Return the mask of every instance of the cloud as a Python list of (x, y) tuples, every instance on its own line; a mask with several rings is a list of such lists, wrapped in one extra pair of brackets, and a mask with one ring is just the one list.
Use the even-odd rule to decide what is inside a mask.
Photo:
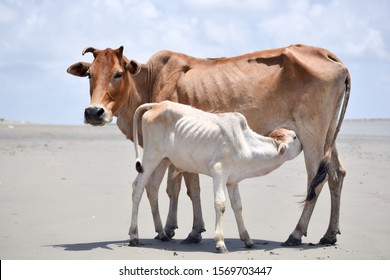
[[(258, 28), (270, 39), (277, 45), (284, 45), (289, 42), (293, 43), (300, 42), (308, 44), (316, 45), (328, 48), (344, 57), (351, 57), (355, 58), (368, 57), (375, 59), (385, 59), (390, 60), (390, 53), (384, 41), (385, 31), (388, 35), (388, 30), (381, 30), (382, 24), (373, 23), (371, 17), (363, 17), (365, 6), (360, 7), (359, 13), (350, 11), (352, 2), (346, 1), (342, 2), (338, 1), (332, 1), (324, 3), (316, 3), (305, 0), (293, 1), (279, 14), (275, 16), (267, 18), (258, 24)], [(377, 18), (378, 22), (386, 18)]]
[[(188, 7), (192, 10), (200, 11), (213, 14), (218, 17), (221, 16), (226, 18), (226, 14), (239, 14), (240, 16), (244, 16), (250, 14), (257, 14), (261, 12), (271, 11), (280, 5), (284, 1), (274, 0), (215, 0), (211, 1), (205, 0), (183, 0), (182, 3), (183, 3), (181, 7)], [(241, 12), (245, 12), (242, 15)]]
[(4, 4), (0, 3), (0, 24), (2, 25), (13, 20), (15, 17), (16, 16), (14, 12), (6, 6)]
[[(390, 2), (385, 0), (370, 1), (310, 0), (285, 1), (279, 0), (184, 0), (180, 1), (130, 0), (80, 0), (76, 3), (56, 0), (3, 0), (0, 4), (0, 30), (2, 37), (0, 44), (0, 81), (2, 88), (0, 95), (0, 117), (38, 121), (76, 122), (76, 117), (70, 116), (78, 113), (77, 122), (85, 105), (89, 102), (87, 81), (66, 74), (65, 70), (71, 64), (78, 61), (92, 61), (91, 55), (81, 56), (81, 51), (88, 46), (100, 48), (125, 46), (126, 57), (145, 62), (158, 50), (168, 49), (199, 57), (233, 56), (257, 50), (285, 46), (295, 43), (301, 43), (320, 46), (332, 51), (342, 59), (353, 72), (354, 100), (364, 99), (369, 84), (378, 84), (388, 81), (388, 71), (382, 68), (390, 61), (389, 49), (390, 39), (390, 20), (387, 14), (390, 9)], [(47, 115), (31, 114), (27, 104), (39, 104), (44, 107), (48, 102), (57, 107), (65, 106), (73, 109), (57, 114), (64, 116), (47, 117)], [(366, 78), (364, 71), (377, 66), (376, 73), (382, 73), (380, 82), (375, 76), (370, 76), (370, 81), (364, 82)], [(378, 114), (382, 109), (388, 115), (388, 110), (377, 106), (375, 111), (361, 113), (350, 109), (347, 114)], [(3, 104), (12, 104), (24, 110), (15, 110)], [(383, 97), (390, 96), (389, 92), (384, 90)], [(388, 89), (389, 85), (383, 85), (384, 89)]]
[(354, 41), (346, 42), (345, 47), (346, 52), (354, 56), (359, 57), (365, 56), (367, 54), (371, 54), (371, 56), (376, 56), (379, 58), (383, 58), (389, 61), (389, 54), (386, 48), (383, 37), (380, 31), (368, 28), (366, 29), (365, 35), (361, 37), (359, 41)]

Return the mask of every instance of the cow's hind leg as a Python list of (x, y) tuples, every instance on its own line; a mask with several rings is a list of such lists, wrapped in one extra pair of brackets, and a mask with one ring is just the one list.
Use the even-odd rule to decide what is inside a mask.
[[(317, 142), (315, 143), (304, 143), (305, 139), (312, 139), (308, 137), (301, 137), (304, 150), (304, 154), (308, 179), (308, 185), (307, 189), (309, 191), (311, 183), (316, 174), (317, 174), (320, 163), (323, 157), (323, 151), (324, 143)], [(299, 220), (294, 230), (290, 235), (286, 241), (281, 246), (297, 246), (301, 245), (302, 241), (302, 237), (307, 235), (308, 226), (314, 209), (316, 204), (317, 199), (315, 198), (311, 200), (305, 200), (303, 210)], [(321, 191), (326, 180), (322, 180), (315, 189), (316, 191), (316, 197), (318, 197)]]
[(331, 199), (331, 209), (330, 220), (328, 228), (324, 236), (320, 241), (321, 244), (335, 244), (337, 240), (336, 235), (340, 233), (339, 224), (340, 204), (341, 192), (344, 178), (346, 174), (346, 171), (339, 159), (336, 147), (334, 147), (331, 155), (328, 173), (328, 182), (330, 191)]
[(201, 234), (205, 231), (205, 227), (202, 212), (200, 196), (200, 192), (199, 175), (197, 174), (185, 172), (184, 177), (187, 188), (187, 194), (190, 198), (192, 202), (193, 210), (193, 225), (192, 230), (186, 239), (181, 242), (187, 244), (194, 243), (198, 243), (203, 239)]
[(171, 164), (168, 169), (167, 188), (167, 192), (169, 199), (169, 210), (166, 223), (164, 229), (168, 237), (171, 238), (175, 235), (175, 231), (178, 227), (177, 215), (178, 207), (178, 199), (181, 187), (181, 183), (183, 174), (187, 188), (187, 193), (192, 202), (193, 208), (193, 225), (192, 230), (186, 239), (181, 242), (185, 244), (198, 243), (202, 240), (201, 233), (205, 231), (200, 198), (200, 194), (199, 175), (197, 174), (185, 172), (186, 173), (181, 173), (177, 172), (175, 166)]
[(227, 187), (230, 200), (232, 208), (234, 212), (238, 228), (239, 234), (241, 240), (244, 241), (246, 247), (249, 248), (253, 248), (254, 244), (249, 235), (244, 224), (243, 218), (242, 215), (242, 204), (238, 186), (237, 184), (232, 184), (234, 185), (228, 185)]

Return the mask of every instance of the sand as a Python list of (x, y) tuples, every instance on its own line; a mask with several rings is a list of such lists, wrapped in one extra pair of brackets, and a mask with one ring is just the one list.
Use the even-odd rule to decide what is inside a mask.
[[(213, 236), (215, 216), (213, 205), (212, 182), (210, 177), (201, 176), (203, 214), (207, 229), (200, 244), (185, 245), (180, 243), (190, 232), (192, 224), (192, 206), (184, 188), (180, 194), (179, 213), (179, 227), (173, 240), (169, 242), (154, 240), (155, 234), (149, 205), (145, 194), (140, 205), (139, 232), (143, 247), (127, 247), (131, 208), (131, 183), (136, 176), (133, 144), (123, 136), (115, 125), (95, 128), (87, 125), (73, 126), (53, 126), (0, 122), (0, 260), (66, 260), (70, 259), (113, 260), (133, 259), (142, 260), (198, 260), (219, 259), (314, 260), (318, 259), (341, 260), (390, 260), (390, 120), (373, 120), (369, 121), (345, 121), (337, 143), (340, 156), (347, 170), (342, 196), (340, 224), (342, 234), (338, 236), (338, 242), (333, 247), (316, 245), (328, 227), (330, 210), (329, 191), (326, 184), (322, 192), (309, 225), (308, 236), (303, 238), (303, 246), (287, 248), (280, 245), (294, 229), (302, 210), (301, 204), (306, 192), (306, 173), (302, 154), (267, 176), (244, 180), (240, 185), (243, 204), (243, 213), (247, 228), (256, 245), (254, 250), (245, 249), (243, 242), (239, 240), (235, 219), (229, 203), (224, 219), (225, 238), (229, 253), (221, 255), (215, 253)], [(165, 179), (160, 189), (160, 207), (162, 216), (165, 222), (168, 206)]]

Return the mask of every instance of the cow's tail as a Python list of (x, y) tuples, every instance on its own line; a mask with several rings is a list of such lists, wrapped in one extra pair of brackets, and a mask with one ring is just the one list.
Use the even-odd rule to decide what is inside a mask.
[(136, 159), (136, 169), (139, 173), (143, 173), (144, 170), (141, 161), (139, 154), (139, 149), (138, 130), (139, 118), (141, 114), (153, 108), (158, 103), (145, 103), (137, 108), (134, 114), (133, 119), (133, 132), (134, 144)]
[(319, 165), (317, 172), (315, 176), (312, 180), (308, 189), (308, 192), (305, 201), (312, 201), (316, 199), (316, 188), (326, 179), (326, 175), (328, 174), (330, 158), (331, 158), (332, 150), (335, 144), (336, 139), (341, 128), (342, 122), (343, 122), (347, 107), (350, 94), (351, 84), (351, 79), (348, 71), (345, 83), (345, 88), (343, 102), (340, 113), (339, 118), (335, 131), (334, 136), (330, 145)]

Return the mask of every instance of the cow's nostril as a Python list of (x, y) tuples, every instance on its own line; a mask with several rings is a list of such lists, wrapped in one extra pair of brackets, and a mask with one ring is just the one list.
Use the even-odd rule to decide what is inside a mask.
[(101, 118), (102, 117), (104, 113), (104, 109), (103, 108), (99, 108), (96, 113), (97, 117)]
[(93, 114), (93, 108), (86, 108), (84, 114), (85, 118), (88, 118), (92, 116)]
[(87, 123), (95, 125), (99, 125), (103, 123), (105, 112), (104, 108), (98, 107), (88, 107), (87, 109), (86, 107), (84, 114), (86, 124)]

